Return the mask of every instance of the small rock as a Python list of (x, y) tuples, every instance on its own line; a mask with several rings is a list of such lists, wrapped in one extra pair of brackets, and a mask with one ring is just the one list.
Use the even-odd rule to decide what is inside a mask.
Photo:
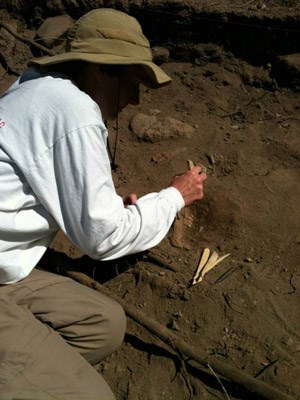
[(130, 123), (130, 128), (137, 137), (142, 140), (151, 142), (153, 143), (172, 138), (183, 137), (190, 138), (193, 133), (194, 133), (195, 129), (191, 126), (171, 117), (166, 117), (160, 120), (156, 116), (152, 115), (151, 116), (140, 113), (134, 115)]
[(246, 257), (244, 260), (244, 262), (251, 263), (249, 262), (253, 262), (253, 259), (249, 257)]
[(235, 130), (239, 130), (239, 126), (237, 125), (231, 125), (231, 129)]
[(178, 319), (182, 318), (183, 315), (181, 310), (179, 310), (173, 314), (174, 318)]
[(151, 49), (153, 58), (153, 62), (158, 65), (160, 65), (168, 61), (170, 53), (168, 49), (163, 47), (157, 46), (156, 46)]
[(160, 162), (165, 161), (169, 157), (168, 153), (162, 153), (155, 155), (151, 157), (151, 161), (155, 163), (156, 164)]
[(165, 271), (161, 271), (157, 274), (160, 276), (165, 276), (166, 274), (166, 272)]
[(168, 298), (172, 299), (176, 299), (178, 296), (178, 294), (175, 290), (171, 289), (167, 296)]
[(169, 324), (168, 323), (168, 328), (173, 330), (176, 331), (180, 331), (180, 329), (177, 323), (173, 318)]
[(73, 25), (74, 21), (67, 15), (61, 15), (47, 18), (44, 22), (39, 28), (36, 33), (36, 37), (38, 38), (39, 42), (43, 44), (47, 47), (50, 48), (63, 42), (67, 35), (69, 28)]
[(283, 336), (281, 340), (281, 344), (282, 343), (287, 346), (292, 346), (293, 344), (294, 343), (292, 338), (291, 337)]
[(288, 122), (285, 121), (281, 123), (281, 125), (283, 128), (287, 128), (287, 129), (291, 127), (291, 124)]
[(190, 292), (186, 291), (188, 290), (183, 290), (181, 295), (180, 298), (182, 300), (187, 301), (191, 299), (191, 295)]
[(247, 280), (248, 280), (250, 276), (249, 273), (245, 273), (244, 275), (244, 279)]
[(225, 250), (224, 244), (218, 244), (217, 247), (218, 251), (222, 252), (226, 251)]
[(151, 116), (155, 116), (161, 113), (162, 112), (158, 109), (150, 109), (149, 112), (150, 117)]
[(215, 163), (215, 159), (213, 154), (211, 154), (207, 156), (208, 160), (211, 165), (214, 165)]
[(269, 70), (273, 69), (272, 68), (272, 63), (267, 63), (266, 68)]

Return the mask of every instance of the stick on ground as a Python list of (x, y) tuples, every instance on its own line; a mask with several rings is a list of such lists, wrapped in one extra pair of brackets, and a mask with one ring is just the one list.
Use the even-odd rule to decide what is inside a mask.
[(35, 41), (25, 37), (26, 36), (21, 35), (15, 31), (12, 27), (2, 22), (0, 22), (0, 28), (4, 28), (7, 31), (17, 39), (22, 42), (25, 43), (29, 44), (37, 48), (47, 54), (51, 56), (57, 54), (57, 53), (35, 42)]
[(145, 316), (142, 312), (126, 302), (107, 288), (83, 273), (68, 268), (64, 271), (75, 280), (100, 292), (118, 302), (123, 308), (127, 316), (146, 329), (160, 339), (174, 350), (186, 357), (197, 362), (208, 370), (208, 365), (222, 378), (224, 378), (241, 386), (253, 393), (253, 398), (257, 399), (276, 400), (293, 400), (275, 388), (270, 386), (263, 382), (248, 375), (243, 372), (228, 365), (218, 360), (210, 358), (208, 356), (192, 346), (185, 343), (182, 339), (167, 328), (151, 318)]

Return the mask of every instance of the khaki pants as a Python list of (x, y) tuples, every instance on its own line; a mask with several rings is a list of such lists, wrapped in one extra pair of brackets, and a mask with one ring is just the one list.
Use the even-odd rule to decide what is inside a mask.
[(68, 278), (40, 270), (35, 269), (28, 277), (16, 284), (0, 286), (0, 400), (48, 400), (52, 399), (67, 400), (110, 400), (115, 398), (111, 390), (102, 377), (91, 364), (98, 363), (115, 350), (123, 340), (126, 324), (123, 309), (113, 300)]

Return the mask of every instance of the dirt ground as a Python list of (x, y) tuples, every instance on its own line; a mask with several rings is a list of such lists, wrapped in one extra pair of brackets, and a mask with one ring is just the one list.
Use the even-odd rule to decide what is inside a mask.
[[(300, 398), (300, 324), (299, 320), (300, 292), (300, 205), (299, 164), (300, 154), (300, 97), (298, 88), (280, 86), (270, 73), (271, 65), (251, 65), (222, 47), (212, 43), (197, 43), (201, 56), (192, 62), (168, 60), (161, 66), (173, 79), (172, 84), (157, 91), (142, 88), (140, 106), (129, 106), (121, 115), (117, 157), (118, 170), (112, 174), (119, 194), (135, 193), (139, 196), (168, 186), (173, 175), (186, 171), (188, 158), (207, 167), (208, 178), (206, 182), (204, 199), (180, 214), (169, 234), (152, 252), (161, 257), (178, 272), (162, 267), (146, 256), (138, 255), (109, 264), (110, 273), (104, 277), (107, 264), (90, 260), (59, 234), (52, 247), (75, 259), (83, 260), (88, 272), (128, 303), (157, 321), (207, 356), (207, 361), (216, 359), (266, 383), (295, 399)], [(207, 399), (259, 399), (223, 379), (224, 390), (211, 371), (202, 372), (129, 318), (125, 341), (118, 351), (97, 367), (111, 386), (118, 400)], [(163, 138), (157, 141), (144, 141), (136, 137), (130, 128), (131, 119), (138, 113), (156, 115), (158, 119), (168, 116), (184, 122), (195, 129), (190, 137)], [(206, 275), (201, 283), (188, 287), (205, 247), (222, 255), (230, 253), (228, 257)], [(1, 48), (3, 73), (1, 82), (1, 92), (14, 80), (31, 53), (26, 46), (17, 53), (23, 57), (5, 70), (3, 60), (10, 56), (2, 37)], [(275, 2), (264, 2), (269, 9), (279, 7), (288, 14), (297, 11), (296, 2)], [(248, 7), (260, 6), (256, 9), (263, 13), (262, 2), (248, 1)], [(110, 124), (110, 142), (114, 144), (115, 126)], [(238, 2), (219, 1), (225, 6), (237, 6)], [(15, 14), (10, 22), (18, 26)], [(228, 269), (231, 273), (218, 281)], [(9, 13), (3, 11), (8, 21)]]

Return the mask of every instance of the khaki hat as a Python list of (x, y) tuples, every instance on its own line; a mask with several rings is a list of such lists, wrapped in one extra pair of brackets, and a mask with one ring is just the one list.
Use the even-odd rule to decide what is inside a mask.
[(30, 64), (35, 64), (46, 66), (75, 60), (79, 60), (98, 64), (125, 65), (138, 65), (142, 66), (146, 73), (148, 85), (155, 88), (168, 84), (171, 79), (162, 69), (152, 62), (152, 54), (149, 42), (143, 34), (141, 27), (137, 20), (133, 17), (127, 14), (117, 10), (106, 8), (93, 10), (82, 16), (69, 30), (67, 39), (65, 52), (60, 54), (40, 58), (31, 60)]

